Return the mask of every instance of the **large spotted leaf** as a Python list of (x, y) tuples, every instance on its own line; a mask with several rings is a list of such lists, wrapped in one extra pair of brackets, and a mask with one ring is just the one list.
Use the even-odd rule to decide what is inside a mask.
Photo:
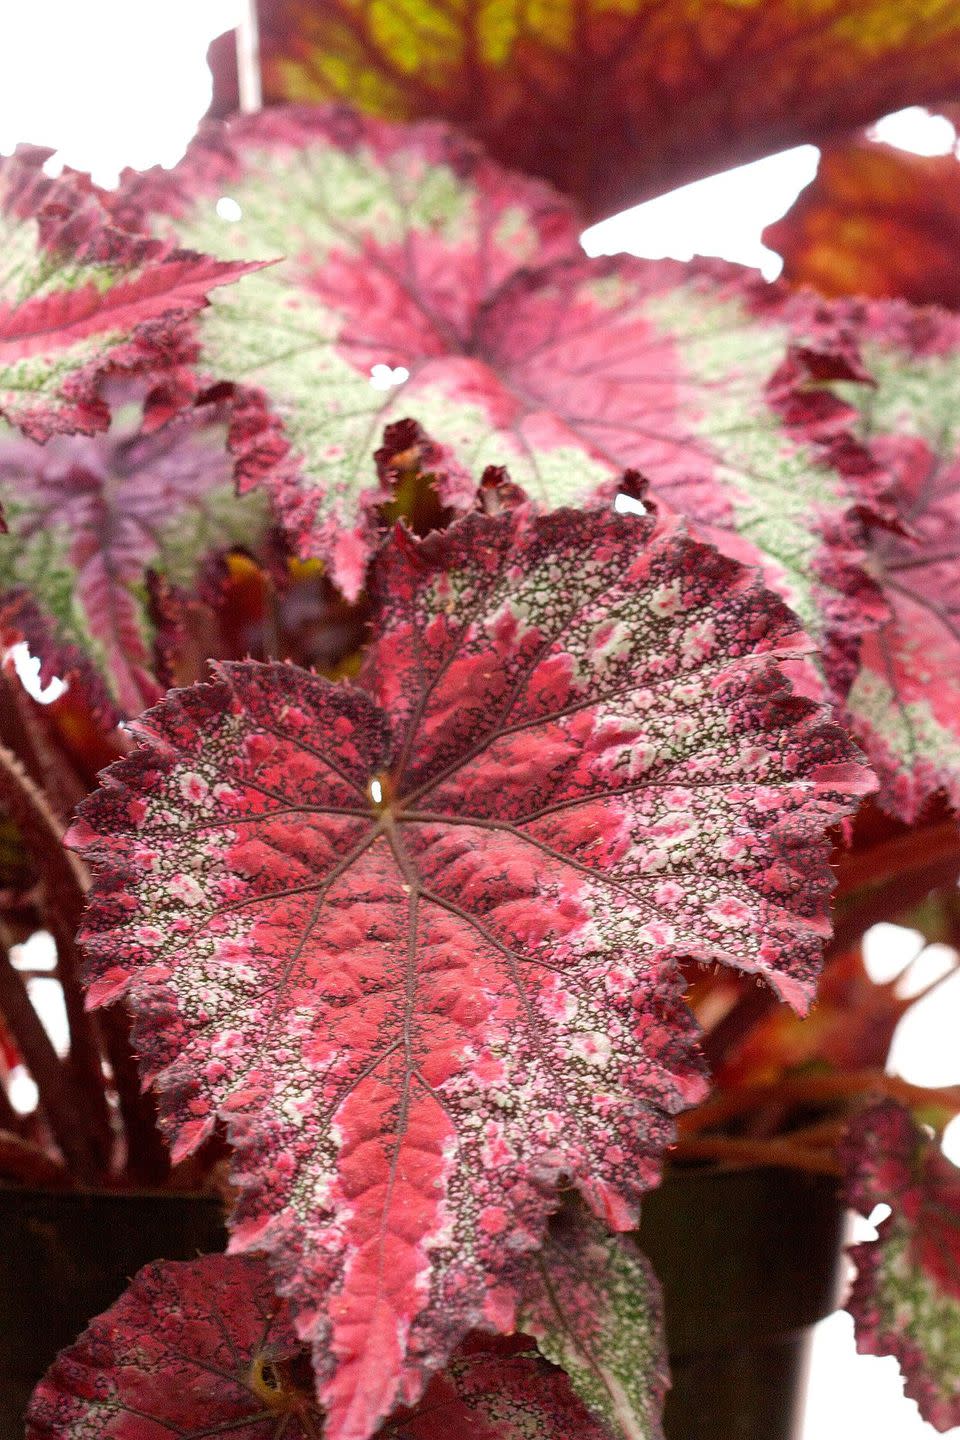
[(142, 395), (128, 389), (114, 390), (111, 431), (105, 436), (54, 436), (43, 445), (19, 436), (0, 437), (0, 495), (9, 531), (0, 546), (0, 626), (7, 640), (34, 637), (38, 629), (24, 618), (24, 610), (39, 602), (54, 622), (35, 653), (46, 669), (57, 674), (68, 646), (73, 644), (95, 665), (119, 709), (133, 715), (161, 697), (152, 656), (153, 629), (149, 613), (148, 573), (176, 586), (191, 587), (205, 559), (234, 543), (255, 547), (268, 527), (262, 496), (236, 497), (224, 426), (213, 416), (183, 415), (147, 435), (142, 428)]
[(904, 1108), (889, 1100), (862, 1112), (852, 1124), (844, 1146), (848, 1202), (868, 1218), (878, 1204), (888, 1206), (891, 1212), (877, 1227), (877, 1240), (854, 1245), (850, 1252), (858, 1271), (847, 1305), (854, 1317), (858, 1350), (865, 1354), (895, 1355), (904, 1373), (906, 1393), (918, 1402), (922, 1415), (941, 1431), (960, 1425), (960, 1171)]
[(889, 624), (864, 638), (860, 669), (847, 702), (852, 724), (883, 780), (882, 800), (893, 813), (911, 822), (934, 791), (942, 790), (954, 807), (960, 806), (960, 410), (960, 319), (940, 311), (913, 311), (905, 305), (879, 303), (852, 313), (868, 368), (877, 381), (873, 389), (857, 387), (858, 429), (891, 480), (890, 498), (899, 527), (872, 526), (869, 532), (869, 564), (893, 613)]
[(397, 128), (366, 121), (339, 110), (272, 113), (238, 123), (230, 132), (213, 127), (195, 143), (181, 168), (132, 178), (115, 203), (127, 223), (151, 222), (160, 232), (223, 257), (288, 258), (261, 272), (202, 323), (204, 361), (213, 376), (245, 387), (232, 435), (243, 482), (267, 477), (303, 556), (327, 558), (349, 599), (359, 593), (376, 532), (374, 511), (390, 492), (375, 480), (373, 459), (387, 424), (413, 413), (441, 443), (454, 444), (460, 458), (436, 476), (442, 503), (470, 509), (475, 489), (464, 465), (507, 460), (491, 433), (506, 428), (514, 408), (484, 363), (479, 327), (485, 309), (521, 267), (580, 254), (574, 216), (547, 187), (509, 175), (442, 127)]
[[(455, 508), (473, 502), (468, 472), (502, 464), (535, 501), (552, 507), (614, 490), (625, 468), (642, 470), (660, 500), (694, 519), (712, 541), (749, 563), (760, 563), (818, 640), (847, 656), (873, 617), (843, 479), (823, 458), (844, 420), (809, 404), (795, 424), (768, 388), (793, 342), (814, 328), (821, 349), (831, 341), (808, 301), (784, 298), (744, 272), (582, 257), (571, 215), (543, 189), (500, 170), (436, 127), (389, 127), (328, 110), (279, 111), (208, 131), (174, 175), (131, 182), (120, 206), (155, 225), (219, 256), (288, 257), (220, 295), (201, 321), (206, 364), (215, 375), (246, 386), (233, 428), (243, 478), (267, 478), (302, 553), (328, 558), (348, 595), (358, 592), (376, 533), (374, 510), (386, 492), (369, 481), (384, 425), (413, 414), (449, 455), (440, 497)], [(788, 386), (791, 394), (809, 381), (806, 373)]]
[(191, 363), (196, 350), (182, 322), (205, 305), (208, 293), (250, 268), (136, 239), (111, 223), (91, 186), (80, 175), (52, 181), (41, 170), (46, 151), (26, 150), (0, 161), (0, 414), (39, 441), (58, 431), (104, 429), (110, 413), (99, 393), (99, 382), (107, 372), (148, 373), (167, 408), (192, 387)]
[(916, 304), (937, 304), (960, 310), (960, 160), (956, 155), (922, 156), (857, 137), (823, 151), (815, 180), (803, 190), (787, 214), (764, 231), (764, 242), (784, 257), (784, 275), (791, 283), (810, 285), (830, 296), (857, 295), (904, 298)]
[[(211, 1256), (184, 1263), (163, 1262), (143, 1268), (120, 1299), (91, 1325), (74, 1345), (63, 1351), (35, 1392), (27, 1416), (27, 1440), (144, 1440), (171, 1435), (190, 1440), (213, 1436), (234, 1440), (321, 1440), (323, 1416), (315, 1401), (309, 1358), (296, 1334), (287, 1305), (274, 1295), (265, 1263), (259, 1258)], [(376, 1440), (436, 1440), (439, 1435), (464, 1440), (608, 1440), (611, 1434), (582, 1408), (562, 1372), (537, 1357), (529, 1341), (501, 1342), (479, 1337), (462, 1347), (445, 1372), (434, 1379), (417, 1407), (384, 1424)]]
[(629, 1228), (673, 1132), (672, 1115), (705, 1090), (675, 962), (682, 956), (723, 961), (760, 975), (802, 1009), (810, 998), (826, 923), (828, 828), (872, 784), (845, 735), (785, 687), (779, 662), (803, 644), (795, 618), (742, 567), (644, 518), (565, 511), (537, 518), (525, 506), (494, 519), (476, 514), (419, 545), (399, 533), (374, 570), (374, 641), (362, 686), (334, 685), (289, 665), (223, 664), (213, 684), (173, 693), (143, 720), (143, 744), (84, 806), (72, 836), (100, 874), (84, 935), (92, 1004), (128, 995), (139, 1017), (136, 1044), (178, 1159), (194, 1149), (225, 1119), (235, 1148), (234, 1248), (265, 1248), (313, 1349), (330, 1440), (363, 1440), (398, 1401), (412, 1402), (467, 1328), (511, 1328), (523, 1253), (538, 1244), (561, 1183), (573, 1183), (610, 1227)]
[(663, 1440), (661, 1414), (669, 1376), (663, 1331), (660, 1289), (650, 1264), (627, 1237), (610, 1235), (581, 1205), (569, 1204), (554, 1217), (542, 1249), (532, 1258), (519, 1309), (519, 1328), (536, 1338), (540, 1352), (567, 1372), (574, 1387), (594, 1413), (602, 1416), (621, 1440)]
[[(549, 4), (519, 4), (512, 0), (302, 0), (258, 0), (264, 87), (268, 101), (343, 99), (390, 118), (444, 117), (481, 139), (499, 160), (550, 179), (597, 217), (691, 180), (787, 147), (854, 128), (912, 102), (954, 98), (960, 91), (960, 20), (952, 0), (929, 0), (922, 7), (897, 0), (599, 0), (556, 0)], [(220, 49), (216, 71), (219, 113), (235, 108), (236, 86), (228, 49)]]

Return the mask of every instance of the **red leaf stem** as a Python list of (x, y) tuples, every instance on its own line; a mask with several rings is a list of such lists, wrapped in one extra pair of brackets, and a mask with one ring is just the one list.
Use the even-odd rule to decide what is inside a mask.
[(87, 1111), (77, 1087), (73, 1084), (66, 1068), (60, 1060), (30, 1000), (25, 983), (11, 961), (8, 949), (5, 943), (0, 953), (0, 1008), (39, 1092), (39, 1102), (55, 1139), (75, 1178), (88, 1183), (95, 1178), (99, 1169), (97, 1144), (91, 1132)]
[(686, 1160), (708, 1159), (724, 1164), (743, 1166), (775, 1166), (795, 1169), (810, 1173), (840, 1175), (841, 1168), (833, 1149), (809, 1147), (792, 1143), (789, 1137), (776, 1137), (768, 1139), (714, 1135), (683, 1137), (670, 1152), (675, 1159)]
[(768, 1084), (746, 1086), (712, 1095), (701, 1105), (684, 1113), (679, 1119), (678, 1128), (685, 1137), (722, 1124), (745, 1112), (776, 1102), (793, 1106), (827, 1104), (846, 1100), (859, 1103), (870, 1097), (886, 1096), (918, 1108), (938, 1106), (960, 1113), (960, 1086), (933, 1088), (919, 1086), (878, 1069), (872, 1068), (842, 1073), (822, 1073), (789, 1076)]
[(109, 1118), (105, 1100), (100, 1049), (93, 1021), (85, 1009), (80, 980), (75, 935), (86, 900), (86, 878), (83, 865), (62, 845), (62, 828), (43, 791), (36, 785), (12, 751), (0, 743), (0, 792), (6, 809), (16, 823), (44, 881), (43, 915), (56, 941), (58, 960), (57, 971), (63, 990), (71, 1041), (70, 1063), (82, 1095), (81, 1106), (87, 1131), (98, 1138), (96, 1147), (100, 1162), (107, 1162), (109, 1149)]
[(71, 1180), (70, 1172), (58, 1161), (46, 1153), (42, 1148), (9, 1129), (3, 1128), (0, 1132), (0, 1175), (14, 1179), (22, 1184), (46, 1187), (68, 1187)]
[(837, 903), (869, 887), (887, 886), (902, 879), (904, 875), (941, 862), (955, 864), (960, 871), (960, 827), (955, 821), (946, 821), (927, 828), (915, 827), (864, 852), (845, 854), (839, 863), (836, 898)]
[(891, 880), (887, 886), (861, 892), (853, 904), (841, 902), (836, 908), (833, 939), (825, 948), (825, 960), (830, 961), (859, 942), (872, 925), (904, 916), (928, 897), (932, 892), (944, 889), (955, 890), (960, 878), (960, 866), (956, 857), (948, 856), (927, 866), (905, 874), (898, 880)]
[(158, 1184), (165, 1180), (170, 1170), (169, 1152), (157, 1127), (157, 1106), (152, 1093), (144, 1092), (140, 1084), (136, 1057), (131, 1040), (129, 1012), (123, 1004), (110, 1007), (102, 1012), (102, 1031), (124, 1129), (126, 1147), (125, 1176), (129, 1181), (139, 1184)]
[(56, 976), (62, 988), (70, 1038), (69, 1065), (82, 1092), (85, 1115), (97, 1143), (98, 1159), (105, 1166), (109, 1165), (112, 1146), (111, 1121), (105, 1093), (102, 1052), (97, 1020), (87, 1011), (80, 979), (80, 957), (76, 939), (76, 924), (67, 918), (48, 889), (42, 904), (42, 915), (54, 939), (57, 955)]
[(24, 1130), (23, 1117), (14, 1110), (2, 1083), (0, 1083), (0, 1129), (19, 1135)]
[(42, 789), (59, 818), (66, 824), (74, 809), (90, 788), (80, 777), (58, 741), (55, 727), (51, 725), (46, 705), (42, 707), (33, 701), (18, 681), (4, 681), (0, 686), (0, 737), (21, 759), (31, 776)]
[(72, 853), (64, 849), (62, 828), (45, 795), (27, 773), (19, 759), (7, 746), (0, 743), (0, 802), (17, 825), (38, 866), (40, 872), (68, 922), (78, 923), (86, 901), (86, 880), (83, 866)]

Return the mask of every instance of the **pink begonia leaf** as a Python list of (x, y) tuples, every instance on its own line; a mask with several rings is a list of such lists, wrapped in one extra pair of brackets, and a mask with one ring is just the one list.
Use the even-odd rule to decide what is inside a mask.
[[(427, 409), (416, 371), (468, 343), (483, 308), (522, 267), (580, 254), (576, 216), (547, 185), (509, 174), (485, 158), (477, 146), (437, 124), (403, 128), (361, 119), (343, 108), (264, 113), (230, 127), (207, 126), (178, 168), (126, 176), (113, 208), (131, 228), (152, 225), (168, 243), (187, 243), (224, 259), (287, 259), (266, 269), (208, 314), (201, 328), (204, 365), (216, 379), (241, 383), (232, 438), (242, 482), (268, 478), (302, 554), (331, 560), (334, 577), (350, 599), (360, 590), (374, 539), (373, 512), (390, 492), (374, 482), (372, 458), (387, 424), (414, 415), (441, 445), (456, 446), (460, 459), (437, 483), (443, 503), (468, 510), (476, 488), (464, 468), (478, 462), (489, 384), (483, 362), (464, 360)], [(442, 414), (443, 434), (431, 423)]]
[(789, 693), (780, 665), (807, 643), (794, 616), (745, 569), (649, 518), (567, 510), (539, 517), (526, 505), (494, 519), (474, 514), (418, 543), (401, 531), (380, 553), (372, 577), (374, 639), (360, 685), (334, 685), (288, 664), (220, 664), (214, 684), (173, 692), (141, 721), (142, 747), (110, 770), (70, 834), (100, 875), (84, 932), (91, 1003), (108, 1003), (127, 993), (139, 1019), (135, 1042), (177, 1159), (196, 1149), (222, 1117), (235, 1147), (233, 1248), (266, 1248), (304, 1336), (312, 1339), (329, 1440), (364, 1440), (397, 1402), (412, 1403), (468, 1328), (512, 1328), (522, 1253), (538, 1244), (561, 1183), (573, 1182), (609, 1226), (629, 1229), (673, 1133), (672, 1116), (706, 1089), (675, 962), (682, 956), (726, 962), (761, 976), (801, 1009), (810, 999), (827, 924), (828, 830), (874, 784), (847, 738), (816, 705)]
[(575, 1390), (595, 1414), (599, 1414), (622, 1440), (663, 1440), (661, 1415), (669, 1378), (659, 1285), (651, 1266), (629, 1238), (610, 1234), (580, 1205), (569, 1203), (552, 1220), (544, 1246), (532, 1259), (518, 1308), (518, 1325), (535, 1338), (542, 1354), (566, 1371)]
[[(214, 1255), (187, 1262), (160, 1262), (143, 1268), (114, 1306), (94, 1320), (77, 1342), (62, 1352), (34, 1393), (27, 1416), (27, 1440), (162, 1440), (170, 1435), (192, 1440), (214, 1435), (233, 1440), (321, 1440), (324, 1420), (314, 1398), (308, 1353), (296, 1336), (287, 1305), (274, 1293), (267, 1266), (261, 1258)], [(416, 1408), (383, 1425), (376, 1440), (437, 1440), (438, 1434), (466, 1440), (610, 1440), (610, 1432), (585, 1412), (562, 1372), (537, 1357), (530, 1341), (501, 1342), (477, 1336), (455, 1356), (446, 1372), (434, 1379)]]
[(84, 176), (69, 174), (52, 181), (41, 168), (48, 151), (23, 147), (12, 157), (0, 160), (0, 415), (39, 441), (61, 431), (105, 429), (110, 413), (98, 390), (107, 373), (150, 373), (164, 407), (184, 404), (195, 385), (192, 369), (197, 346), (185, 321), (207, 303), (207, 293), (249, 271), (250, 264), (222, 261), (131, 235), (110, 221), (101, 198)]
[[(44, 691), (57, 680), (65, 684), (72, 698), (81, 700), (96, 724), (110, 732), (121, 719), (116, 704), (101, 674), (87, 654), (59, 631), (50, 613), (38, 605), (28, 590), (16, 587), (0, 596), (0, 643), (5, 649), (24, 642), (30, 655), (41, 661), (36, 680)], [(0, 547), (0, 559), (5, 558)]]
[[(497, 158), (529, 173), (547, 176), (596, 218), (718, 171), (804, 143), (818, 143), (908, 105), (955, 98), (960, 91), (960, 20), (952, 0), (740, 0), (526, 0), (256, 0), (264, 101), (348, 99), (373, 113), (394, 118), (442, 117), (458, 124), (483, 141)], [(237, 109), (236, 43), (213, 46), (214, 103), (220, 115)]]
[(878, 604), (863, 574), (849, 495), (832, 459), (849, 413), (830, 396), (826, 413), (806, 370), (786, 385), (782, 363), (793, 340), (810, 338), (811, 301), (767, 286), (746, 270), (584, 257), (573, 212), (544, 186), (502, 170), (440, 125), (390, 126), (339, 109), (277, 109), (206, 129), (175, 171), (129, 178), (116, 203), (126, 220), (225, 258), (287, 258), (215, 296), (200, 322), (204, 364), (214, 376), (238, 384), (232, 441), (243, 483), (267, 480), (300, 553), (325, 558), (348, 597), (359, 592), (376, 535), (375, 512), (386, 491), (372, 482), (371, 460), (386, 424), (413, 416), (451, 459), (437, 479), (443, 504), (469, 509), (483, 468), (502, 464), (535, 502), (550, 507), (614, 494), (627, 468), (647, 475), (654, 495), (697, 522), (705, 537), (764, 572), (818, 641), (839, 647), (845, 669)]
[(899, 818), (912, 822), (932, 795), (941, 790), (954, 808), (960, 809), (960, 405), (960, 316), (932, 310), (914, 310), (900, 302), (875, 302), (853, 308), (852, 318), (875, 388), (857, 387), (858, 432), (887, 476), (894, 524), (869, 526), (867, 547), (870, 567), (892, 612), (888, 625), (864, 637), (859, 671), (848, 698), (848, 719), (882, 780), (881, 803)]
[[(54, 436), (43, 444), (15, 435), (0, 438), (0, 496), (10, 532), (0, 548), (0, 631), (6, 644), (26, 637), (43, 666), (43, 675), (60, 674), (71, 645), (90, 661), (119, 711), (134, 715), (161, 697), (162, 689), (153, 672), (147, 574), (150, 569), (177, 583), (191, 586), (208, 555), (236, 543), (254, 547), (267, 529), (266, 505), (260, 496), (236, 497), (223, 422), (215, 407), (184, 414), (151, 433), (142, 432), (145, 385), (108, 385), (105, 398), (111, 404), (112, 424), (107, 436)], [(45, 637), (35, 624), (23, 626), (24, 608), (32, 617), (39, 605), (52, 620)]]
[(495, 1440), (618, 1440), (619, 1436), (586, 1409), (563, 1371), (539, 1357), (530, 1339), (519, 1335), (506, 1340), (487, 1336), (469, 1337), (452, 1358), (445, 1369), (433, 1378), (415, 1408), (400, 1413), (379, 1430), (377, 1440)]
[(879, 1203), (890, 1207), (891, 1213), (877, 1225), (877, 1239), (852, 1246), (849, 1252), (858, 1270), (847, 1305), (854, 1317), (858, 1351), (865, 1354), (896, 1356), (904, 1374), (906, 1394), (916, 1400), (925, 1419), (942, 1431), (960, 1425), (960, 1171), (944, 1154), (938, 1143), (917, 1125), (907, 1108), (887, 1100), (860, 1113), (851, 1124), (843, 1146), (848, 1202), (868, 1218)]

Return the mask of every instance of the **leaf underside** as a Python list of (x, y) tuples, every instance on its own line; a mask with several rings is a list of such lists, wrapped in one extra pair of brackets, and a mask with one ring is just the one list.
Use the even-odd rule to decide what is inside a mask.
[(877, 1226), (877, 1238), (849, 1249), (858, 1271), (847, 1304), (854, 1318), (858, 1350), (862, 1353), (895, 1356), (903, 1370), (906, 1394), (916, 1400), (924, 1418), (942, 1432), (960, 1424), (960, 1171), (904, 1108), (890, 1100), (864, 1110), (853, 1122), (844, 1144), (848, 1202), (868, 1218), (877, 1204), (889, 1205), (892, 1213)]
[(384, 549), (373, 574), (375, 638), (360, 687), (330, 684), (288, 665), (224, 664), (213, 684), (173, 693), (142, 722), (143, 745), (84, 806), (72, 836), (100, 873), (85, 935), (93, 1004), (128, 994), (139, 1019), (136, 1043), (178, 1158), (198, 1146), (222, 1117), (236, 1146), (234, 1248), (265, 1248), (313, 1351), (330, 1440), (364, 1440), (397, 1402), (412, 1403), (468, 1328), (511, 1329), (524, 1253), (539, 1244), (560, 1183), (574, 1183), (608, 1226), (628, 1229), (674, 1131), (671, 1116), (705, 1091), (675, 963), (682, 956), (726, 962), (760, 975), (801, 1009), (812, 994), (831, 883), (825, 832), (872, 784), (845, 735), (785, 687), (778, 665), (805, 644), (792, 614), (735, 563), (646, 518), (565, 511), (540, 518), (524, 507), (495, 519), (476, 515), (418, 545), (401, 535)]
[[(295, 548), (324, 559), (349, 598), (359, 593), (378, 534), (376, 508), (390, 494), (372, 482), (372, 461), (385, 426), (413, 414), (450, 459), (435, 477), (442, 502), (457, 511), (473, 507), (474, 478), (488, 465), (507, 466), (513, 481), (546, 507), (612, 498), (628, 468), (645, 474), (658, 504), (689, 516), (704, 537), (745, 563), (757, 564), (828, 652), (827, 671), (841, 693), (862, 632), (877, 622), (877, 602), (863, 571), (852, 501), (835, 454), (848, 418), (845, 406), (825, 413), (802, 375), (785, 395), (769, 393), (792, 344), (815, 333), (820, 351), (836, 343), (815, 307), (733, 267), (583, 257), (573, 213), (546, 188), (500, 169), (441, 126), (395, 127), (331, 109), (282, 109), (208, 129), (173, 173), (133, 179), (118, 202), (157, 232), (226, 259), (286, 257), (219, 295), (199, 323), (205, 367), (238, 386), (232, 441), (242, 484), (267, 483)], [(226, 196), (241, 216), (224, 221), (215, 207)]]
[[(702, 0), (695, 5), (676, 0), (653, 4), (646, 0), (561, 0), (549, 5), (518, 6), (503, 0), (465, 0), (455, 6), (430, 0), (258, 0), (264, 91), (268, 102), (348, 100), (373, 113), (396, 119), (444, 117), (480, 139), (501, 162), (544, 176), (578, 200), (592, 219), (696, 179), (786, 148), (855, 128), (905, 105), (955, 97), (960, 90), (960, 22), (950, 0), (933, 0), (919, 9), (889, 0)], [(221, 115), (237, 109), (235, 72), (222, 65), (215, 69), (215, 106)]]

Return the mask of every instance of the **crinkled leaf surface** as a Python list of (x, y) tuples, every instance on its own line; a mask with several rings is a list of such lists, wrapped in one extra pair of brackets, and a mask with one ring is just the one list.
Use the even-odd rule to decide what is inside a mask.
[(714, 1085), (727, 1090), (773, 1084), (786, 1073), (815, 1068), (832, 1072), (876, 1067), (881, 1070), (886, 1063), (894, 1031), (912, 1002), (899, 996), (896, 981), (877, 983), (869, 976), (859, 944), (827, 962), (819, 980), (816, 1003), (809, 1015), (801, 1019), (781, 1004), (755, 1022), (745, 1035), (726, 1048), (721, 1060), (713, 1067)]
[(784, 277), (792, 283), (810, 285), (829, 296), (856, 295), (903, 298), (917, 304), (935, 304), (960, 309), (960, 160), (954, 155), (920, 156), (858, 136), (845, 144), (823, 150), (815, 179), (801, 193), (787, 214), (764, 231), (764, 242), (784, 257)]
[(844, 1143), (848, 1202), (868, 1217), (878, 1203), (891, 1206), (891, 1214), (877, 1226), (877, 1239), (850, 1247), (857, 1274), (847, 1306), (854, 1316), (858, 1349), (863, 1353), (895, 1356), (904, 1372), (906, 1393), (918, 1402), (922, 1415), (941, 1431), (960, 1424), (960, 1172), (903, 1107), (889, 1101), (869, 1108), (856, 1118)]
[(890, 499), (903, 532), (875, 525), (869, 531), (870, 565), (892, 610), (892, 619), (883, 629), (864, 637), (860, 670), (847, 701), (853, 726), (883, 781), (882, 802), (897, 815), (911, 822), (934, 791), (942, 790), (954, 807), (960, 806), (960, 408), (960, 320), (944, 312), (911, 310), (906, 305), (876, 303), (855, 316), (866, 364), (877, 383), (874, 389), (857, 388), (859, 431), (891, 479)]
[[(274, 1293), (266, 1264), (257, 1257), (210, 1256), (184, 1263), (162, 1262), (145, 1267), (118, 1301), (92, 1324), (74, 1345), (63, 1351), (35, 1392), (27, 1416), (27, 1440), (158, 1440), (172, 1434), (187, 1440), (214, 1435), (237, 1440), (319, 1440), (324, 1424), (312, 1393), (309, 1359), (296, 1335), (287, 1306)], [(378, 1440), (516, 1440), (603, 1440), (609, 1433), (583, 1410), (562, 1373), (538, 1358), (528, 1343), (479, 1340), (463, 1347), (446, 1372), (434, 1380), (417, 1407), (378, 1431)]]
[(85, 1440), (93, 1436), (121, 1440), (145, 1440), (172, 1434), (185, 1437), (217, 1435), (264, 1440), (281, 1434), (303, 1440), (320, 1432), (306, 1428), (284, 1401), (294, 1399), (289, 1370), (302, 1351), (284, 1303), (275, 1294), (263, 1259), (214, 1255), (187, 1262), (161, 1262), (145, 1266), (113, 1307), (95, 1319), (75, 1344), (62, 1352), (34, 1393), (27, 1415), (28, 1440)]
[[(44, 445), (10, 434), (0, 437), (0, 496), (10, 532), (0, 543), (0, 623), (8, 639), (25, 636), (48, 672), (62, 674), (68, 645), (75, 646), (103, 677), (108, 691), (121, 710), (135, 715), (163, 693), (153, 673), (147, 580), (151, 570), (173, 585), (191, 587), (206, 557), (235, 543), (257, 546), (269, 522), (262, 496), (236, 497), (224, 425), (199, 411), (183, 415), (147, 435), (142, 428), (142, 393), (128, 389), (115, 390), (111, 430), (106, 436), (54, 436)], [(52, 622), (45, 632), (24, 614), (35, 603), (43, 607)]]
[(442, 1372), (431, 1381), (418, 1405), (387, 1422), (378, 1434), (378, 1440), (447, 1440), (530, 1440), (615, 1440), (615, 1434), (583, 1406), (564, 1372), (537, 1356), (531, 1340), (519, 1335), (510, 1340), (496, 1340), (486, 1336), (468, 1339)]
[(375, 638), (362, 687), (331, 684), (289, 665), (224, 664), (214, 684), (173, 693), (143, 720), (143, 745), (84, 806), (73, 836), (100, 873), (84, 936), (93, 1004), (128, 994), (140, 1017), (136, 1043), (178, 1157), (197, 1147), (223, 1116), (237, 1150), (233, 1246), (266, 1248), (314, 1354), (331, 1440), (363, 1440), (398, 1401), (412, 1402), (462, 1334), (478, 1323), (510, 1329), (521, 1253), (538, 1244), (560, 1180), (569, 1178), (612, 1228), (628, 1228), (673, 1131), (672, 1114), (704, 1093), (674, 960), (683, 955), (718, 959), (761, 975), (801, 1008), (812, 993), (830, 885), (825, 831), (872, 783), (844, 734), (784, 686), (777, 661), (803, 643), (794, 617), (742, 567), (644, 518), (566, 511), (538, 518), (526, 506), (495, 519), (475, 515), (419, 544), (402, 535), (383, 552), (374, 574)]
[[(892, 0), (580, 0), (521, 5), (512, 0), (258, 0), (265, 94), (270, 101), (343, 99), (390, 118), (443, 117), (467, 129), (504, 162), (550, 179), (597, 217), (729, 166), (857, 126), (912, 102), (953, 98), (960, 90), (960, 21), (951, 0), (932, 0), (921, 7)], [(236, 108), (235, 75), (228, 67), (217, 78), (218, 114)]]
[[(206, 364), (214, 374), (247, 386), (233, 429), (242, 477), (267, 479), (301, 552), (331, 559), (335, 577), (350, 597), (358, 591), (376, 534), (374, 508), (387, 493), (370, 482), (372, 458), (386, 424), (413, 414), (448, 456), (439, 498), (454, 507), (473, 504), (469, 475), (499, 464), (539, 503), (553, 506), (613, 492), (627, 467), (643, 471), (660, 501), (693, 518), (711, 540), (749, 563), (760, 563), (817, 639), (849, 651), (873, 616), (845, 486), (824, 457), (843, 419), (807, 403), (789, 420), (767, 385), (781, 371), (791, 341), (820, 326), (808, 301), (786, 298), (744, 271), (583, 257), (572, 217), (544, 188), (503, 172), (438, 127), (390, 127), (329, 110), (280, 110), (208, 131), (173, 175), (132, 182), (121, 203), (149, 216), (190, 244), (224, 257), (288, 257), (217, 296), (201, 321)], [(241, 209), (241, 219), (223, 221), (214, 207), (224, 195)], [(270, 405), (249, 391), (262, 386)]]
[(112, 224), (91, 186), (79, 175), (50, 180), (40, 168), (48, 151), (26, 150), (0, 161), (0, 414), (39, 441), (58, 431), (105, 429), (110, 412), (99, 394), (99, 380), (110, 371), (147, 372), (173, 390), (189, 388), (189, 366), (195, 350), (182, 322), (205, 305), (207, 293), (250, 268), (160, 246), (134, 237)]
[(553, 1218), (544, 1247), (533, 1257), (518, 1314), (519, 1328), (535, 1337), (542, 1353), (566, 1372), (578, 1394), (624, 1440), (663, 1440), (661, 1414), (669, 1377), (663, 1329), (660, 1288), (650, 1264), (627, 1237), (610, 1235), (582, 1206), (570, 1204)]
[[(436, 477), (442, 503), (470, 509), (475, 487), (464, 467), (504, 458), (491, 444), (491, 406), (504, 403), (483, 360), (472, 358), (482, 313), (521, 267), (580, 254), (575, 217), (547, 187), (507, 174), (442, 127), (399, 128), (367, 121), (338, 110), (304, 110), (243, 119), (228, 131), (213, 127), (192, 146), (188, 159), (172, 173), (132, 177), (116, 203), (127, 217), (159, 208), (173, 213), (176, 237), (223, 257), (288, 258), (261, 271), (205, 317), (202, 327), (204, 363), (216, 378), (243, 383), (245, 396), (232, 436), (243, 480), (268, 477), (302, 554), (331, 560), (335, 577), (352, 600), (361, 587), (375, 532), (373, 512), (392, 492), (375, 480), (373, 458), (387, 424), (411, 414), (461, 457)], [(240, 208), (240, 220), (222, 220), (216, 206), (224, 197)], [(171, 234), (170, 220), (159, 213), (153, 224)], [(272, 409), (254, 387), (266, 389)]]

